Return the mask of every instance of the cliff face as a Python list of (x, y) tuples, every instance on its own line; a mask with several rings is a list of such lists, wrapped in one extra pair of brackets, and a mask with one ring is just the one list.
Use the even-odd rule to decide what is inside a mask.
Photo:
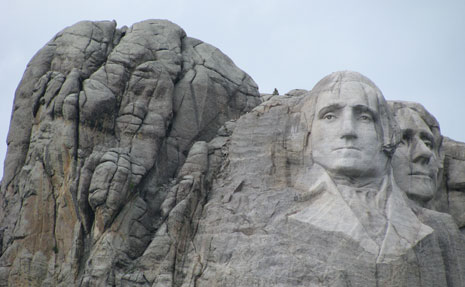
[[(465, 145), (446, 138), (442, 144), (437, 196), (424, 208), (400, 198), (390, 199), (398, 213), (383, 215), (399, 226), (397, 237), (420, 239), (410, 242), (386, 240), (380, 248), (359, 227), (359, 218), (339, 200), (327, 199), (321, 188), (329, 184), (307, 170), (313, 164), (309, 138), (311, 133), (306, 110), (312, 103), (313, 95), (304, 90), (294, 90), (284, 96), (259, 95), (257, 85), (226, 56), (210, 45), (186, 36), (181, 28), (167, 21), (149, 20), (118, 29), (115, 22), (81, 22), (62, 31), (33, 57), (16, 92), (0, 199), (0, 286), (379, 286), (463, 286), (465, 282), (465, 244), (458, 228), (465, 226)], [(316, 192), (307, 190), (314, 185), (318, 187)]]
[(181, 28), (167, 21), (149, 20), (118, 29), (115, 22), (81, 22), (63, 30), (33, 57), (16, 92), (3, 179), (0, 214), (2, 231), (0, 282), (14, 286), (62, 285), (96, 283), (108, 284), (135, 259), (142, 255), (166, 218), (161, 207), (169, 191), (169, 182), (177, 175), (194, 141), (210, 141), (225, 121), (233, 119), (250, 110), (260, 102), (257, 86), (249, 76), (235, 66), (231, 60), (217, 49), (201, 41), (187, 37)]

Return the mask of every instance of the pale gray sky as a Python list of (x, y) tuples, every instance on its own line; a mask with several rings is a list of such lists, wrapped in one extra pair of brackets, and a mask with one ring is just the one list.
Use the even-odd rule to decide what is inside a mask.
[[(119, 27), (148, 19), (167, 19), (181, 26), (189, 36), (200, 39), (219, 48), (256, 81), (262, 93), (271, 93), (275, 87), (282, 93), (296, 88), (311, 89), (318, 80), (331, 72), (341, 70), (355, 70), (367, 76), (377, 84), (387, 99), (416, 101), (421, 103), (439, 120), (443, 135), (465, 142), (465, 14), (465, 0), (436, 1), (430, 0), (393, 0), (389, 1), (375, 0), (290, 0), (286, 1), (270, 0), (202, 1), (176, 0), (164, 1), (136, 0), (132, 1), (104, 0), (59, 1), (55, 0), (4, 1), (0, 13), (0, 25), (3, 29), (0, 50), (0, 77), (2, 105), (0, 105), (0, 162), (3, 163), (6, 150), (6, 140), (14, 92), (31, 57), (62, 29), (81, 20), (116, 20)], [(0, 174), (3, 174), (3, 164), (0, 164)]]

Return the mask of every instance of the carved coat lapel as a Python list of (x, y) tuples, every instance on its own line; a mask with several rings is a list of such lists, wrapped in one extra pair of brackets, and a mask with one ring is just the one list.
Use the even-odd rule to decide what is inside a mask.
[[(315, 164), (305, 175), (306, 179), (298, 181), (297, 188), (301, 191), (297, 196), (297, 200), (307, 203), (305, 207), (290, 215), (290, 219), (310, 224), (322, 230), (342, 233), (361, 245), (363, 249), (376, 256), (378, 262), (387, 262), (395, 259), (404, 254), (414, 246), (423, 238), (434, 231), (431, 228), (421, 223), (403, 199), (401, 192), (388, 175), (380, 191), (388, 195), (386, 206), (383, 212), (386, 216), (385, 221), (386, 228), (384, 239), (379, 243), (371, 236), (364, 219), (359, 218), (342, 196), (336, 185), (325, 170)], [(302, 188), (306, 182), (313, 182), (309, 189)], [(387, 193), (385, 189), (391, 189), (391, 192)]]

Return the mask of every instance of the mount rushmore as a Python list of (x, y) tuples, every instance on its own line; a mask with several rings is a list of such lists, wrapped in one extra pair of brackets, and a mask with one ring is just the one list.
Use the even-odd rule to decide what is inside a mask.
[(308, 86), (311, 90), (295, 89), (283, 95), (260, 94), (256, 83), (217, 48), (189, 36), (177, 25), (165, 20), (148, 20), (118, 29), (114, 21), (80, 22), (61, 31), (32, 58), (16, 91), (0, 198), (0, 286), (398, 286), (465, 286), (465, 144), (441, 135), (439, 123), (420, 103), (386, 100), (376, 84), (359, 72), (345, 71), (335, 72)]

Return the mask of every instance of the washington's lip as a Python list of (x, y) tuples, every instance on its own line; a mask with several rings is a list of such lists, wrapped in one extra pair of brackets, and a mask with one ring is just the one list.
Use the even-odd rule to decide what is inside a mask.
[(360, 149), (356, 147), (350, 146), (346, 146), (348, 147), (340, 147), (333, 149), (334, 151), (339, 150), (355, 150), (360, 151)]

